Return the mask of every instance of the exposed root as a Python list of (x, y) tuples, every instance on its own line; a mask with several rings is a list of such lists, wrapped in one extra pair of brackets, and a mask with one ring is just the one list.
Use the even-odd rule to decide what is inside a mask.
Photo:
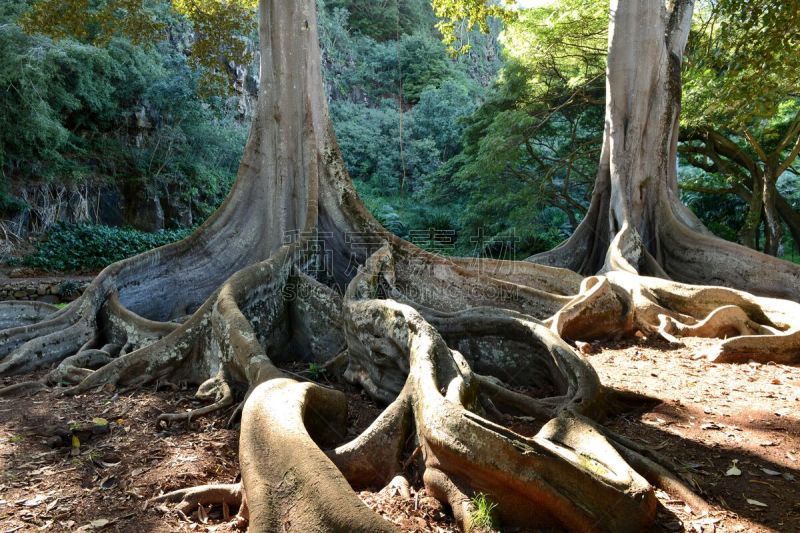
[(29, 301), (5, 301), (0, 303), (0, 330), (15, 328), (36, 323), (46, 319), (59, 311), (58, 307), (41, 302)]
[(186, 420), (189, 424), (192, 419), (212, 413), (226, 408), (230, 406), (234, 403), (234, 395), (230, 384), (221, 375), (207, 381), (201, 385), (196, 394), (197, 398), (203, 400), (213, 399), (215, 402), (207, 406), (181, 413), (169, 413), (161, 414), (157, 419), (157, 425), (163, 422), (168, 426), (175, 422)]
[[(478, 408), (481, 386), (495, 393), (503, 390), (494, 380), (475, 378), (466, 359), (446, 346), (437, 332), (411, 308), (388, 300), (372, 300), (383, 267), (389, 264), (384, 251), (372, 257), (365, 272), (355, 278), (346, 295), (346, 321), (351, 361), (350, 375), (371, 381), (374, 387), (393, 387), (402, 372), (406, 377), (405, 386), (412, 399), (416, 433), (422, 449), (426, 486), (452, 508), (459, 523), (469, 528), (470, 496), (481, 491), (498, 503), (498, 514), (504, 524), (579, 529), (602, 527), (615, 530), (636, 529), (652, 521), (656, 499), (645, 481), (629, 468), (609, 443), (573, 411), (595, 411), (601, 388), (579, 376), (594, 375), (575, 370), (589, 366), (568, 349), (564, 350), (558, 337), (547, 335), (547, 329), (529, 321), (527, 329), (523, 317), (501, 313), (476, 335), (492, 335), (502, 323), (510, 336), (543, 342), (557, 363), (565, 396), (548, 411), (530, 405), (508, 390), (502, 397), (542, 415), (550, 415), (535, 438), (526, 438), (470, 412)], [(610, 507), (624, 509), (622, 521), (607, 513)], [(459, 330), (451, 323), (449, 333)]]
[(403, 470), (400, 461), (406, 439), (411, 430), (411, 413), (408, 395), (401, 394), (362, 434), (352, 441), (327, 452), (326, 453), (342, 473), (353, 488), (357, 489), (376, 488), (384, 485), (398, 473)]
[(153, 503), (168, 502), (177, 504), (176, 509), (177, 510), (187, 514), (198, 507), (198, 505), (226, 505), (233, 509), (241, 507), (243, 496), (240, 482), (235, 484), (218, 484), (201, 486), (173, 491), (153, 498), (149, 501)]
[(498, 380), (487, 377), (476, 375), (478, 381), (485, 398), (489, 400), (505, 412), (520, 415), (546, 419), (552, 418), (555, 414), (556, 408), (546, 402), (535, 399), (527, 395), (516, 392), (500, 384)]
[(452, 477), (437, 469), (432, 467), (425, 470), (423, 480), (428, 491), (438, 500), (448, 506), (451, 510), (456, 521), (463, 530), (468, 532), (474, 530), (473, 519), (475, 508), (470, 497), (457, 484)]
[(768, 336), (760, 335), (736, 337), (722, 342), (716, 346), (701, 354), (705, 356), (710, 360), (717, 363), (742, 363), (752, 361), (763, 363), (772, 362), (780, 364), (800, 364), (800, 329), (788, 333)]
[(47, 335), (31, 339), (4, 359), (0, 366), (0, 375), (11, 375), (34, 371), (49, 366), (78, 351), (86, 341), (93, 337), (94, 331), (87, 329), (83, 324), (79, 323), (66, 328), (62, 331), (56, 331)]
[(394, 496), (397, 495), (407, 499), (411, 497), (411, 487), (406, 477), (402, 475), (396, 475), (380, 492)]
[(47, 378), (47, 382), (52, 384), (67, 383), (72, 384), (80, 382), (88, 376), (96, 369), (111, 362), (114, 359), (110, 352), (115, 351), (105, 346), (101, 349), (90, 349), (81, 351), (77, 354), (64, 359), (59, 366), (48, 374)]
[(42, 381), (27, 381), (15, 384), (0, 389), (0, 397), (11, 396), (27, 393), (32, 394), (48, 388), (48, 386)]
[(641, 332), (646, 335), (658, 335), (672, 343), (681, 344), (680, 337), (721, 338), (720, 343), (704, 354), (714, 362), (769, 361), (787, 364), (800, 363), (800, 304), (791, 301), (760, 297), (722, 287), (701, 287), (619, 271), (611, 271), (602, 276), (586, 278), (578, 295), (548, 321), (552, 329), (562, 337), (576, 340), (613, 339)]
[[(558, 268), (512, 262), (439, 258), (386, 233), (364, 208), (349, 180), (328, 119), (320, 68), (314, 1), (260, 1), (263, 83), (258, 112), (235, 187), (221, 209), (188, 239), (107, 267), (78, 300), (59, 312), (44, 306), (0, 304), (0, 374), (25, 372), (58, 364), (47, 380), (75, 383), (67, 393), (82, 393), (99, 386), (135, 387), (164, 380), (201, 383), (197, 396), (212, 403), (191, 412), (161, 415), (159, 422), (186, 420), (234, 405), (234, 390), (249, 391), (230, 419), (241, 413), (241, 485), (212, 486), (173, 492), (155, 500), (178, 502), (181, 511), (208, 503), (239, 504), (253, 531), (390, 531), (394, 528), (363, 504), (351, 487), (406, 487), (396, 476), (413, 465), (432, 494), (450, 507), (463, 529), (472, 528), (472, 498), (481, 492), (497, 503), (496, 517), (507, 526), (640, 532), (651, 527), (657, 506), (652, 482), (701, 509), (703, 502), (676, 476), (668, 462), (605, 430), (595, 422), (620, 403), (602, 387), (594, 369), (563, 340), (659, 334), (674, 341), (685, 335), (723, 336), (717, 360), (779, 357), (796, 362), (800, 332), (800, 305), (717, 287), (699, 287), (638, 274), (687, 279), (664, 254), (677, 246), (662, 235), (607, 216), (611, 209), (626, 211), (618, 196), (611, 200), (609, 143), (604, 144), (601, 171), (610, 175), (598, 183), (586, 221), (567, 244), (547, 256), (598, 275), (587, 278)], [(298, 361), (344, 371), (343, 376), (389, 407), (357, 438), (343, 445), (347, 412), (344, 393), (290, 378), (275, 365)], [(525, 436), (499, 423), (514, 416), (526, 417)], [(687, 213), (676, 213), (685, 227), (693, 223)], [(414, 452), (405, 464), (401, 456), (413, 446)], [(797, 284), (783, 292), (797, 294)], [(785, 268), (781, 280), (795, 272)]]
[(319, 448), (319, 444), (339, 439), (346, 420), (345, 398), (341, 393), (310, 384), (284, 379), (275, 379), (261, 385), (253, 391), (244, 409), (240, 442), (240, 464), (252, 531), (280, 531), (289, 526), (299, 531), (393, 531), (392, 527), (362, 503), (337, 468)]
[(668, 469), (627, 447), (612, 440), (614, 446), (627, 461), (653, 485), (663, 490), (669, 494), (682, 500), (698, 513), (708, 512), (710, 508), (706, 501)]

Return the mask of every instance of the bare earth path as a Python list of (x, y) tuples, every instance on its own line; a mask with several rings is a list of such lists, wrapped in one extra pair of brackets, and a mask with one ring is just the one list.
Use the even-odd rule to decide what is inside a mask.
[[(235, 531), (234, 509), (207, 508), (185, 517), (164, 507), (146, 502), (157, 493), (192, 485), (234, 482), (238, 473), (237, 431), (225, 428), (226, 413), (167, 428), (154, 426), (156, 415), (183, 407), (196, 406), (189, 390), (173, 390), (168, 383), (161, 390), (109, 391), (57, 400), (47, 391), (31, 397), (0, 399), (0, 531), (123, 531), (128, 532)], [(800, 368), (777, 365), (716, 365), (692, 358), (697, 346), (673, 348), (666, 343), (596, 345), (588, 356), (605, 384), (658, 397), (664, 402), (645, 413), (620, 417), (609, 422), (609, 427), (656, 449), (677, 463), (716, 508), (710, 515), (698, 515), (682, 503), (661, 492), (658, 525), (661, 531), (799, 531), (800, 521)], [(452, 522), (433, 499), (411, 487), (411, 495), (362, 493), (362, 499), (406, 531), (454, 531)], [(368, 424), (379, 411), (359, 393), (349, 390), (353, 431)], [(63, 434), (72, 424), (85, 424), (78, 449)], [(108, 421), (106, 429), (91, 423), (94, 417)], [(32, 378), (23, 375), (13, 381)]]

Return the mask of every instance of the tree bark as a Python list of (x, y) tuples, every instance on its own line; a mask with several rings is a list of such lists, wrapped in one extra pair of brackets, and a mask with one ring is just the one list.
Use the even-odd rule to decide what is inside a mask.
[[(351, 488), (385, 484), (409, 467), (465, 530), (473, 528), (473, 496), (487, 493), (504, 525), (575, 530), (642, 531), (654, 522), (656, 485), (701, 509), (706, 505), (670, 470), (670, 462), (600, 426), (599, 420), (614, 410), (613, 396), (601, 384), (591, 365), (563, 340), (653, 333), (676, 342), (683, 334), (724, 338), (709, 356), (719, 361), (748, 358), (794, 362), (800, 345), (800, 305), (717, 287), (699, 287), (639, 276), (634, 267), (664, 273), (656, 259), (678, 245), (665, 239), (692, 221), (674, 206), (674, 148), (656, 142), (676, 135), (677, 114), (659, 99), (678, 97), (672, 84), (639, 98), (627, 91), (651, 86), (665, 73), (676, 82), (675, 48), (682, 49), (690, 14), (679, 1), (673, 11), (654, 9), (651, 1), (615, 5), (620, 24), (611, 37), (617, 57), (610, 64), (613, 94), (601, 176), (592, 213), (610, 244), (603, 276), (582, 277), (574, 272), (530, 263), (434, 256), (386, 232), (363, 207), (347, 174), (329, 120), (321, 76), (315, 0), (262, 0), (259, 7), (263, 81), (255, 120), (235, 187), (219, 212), (187, 240), (113, 265), (101, 273), (81, 298), (63, 310), (30, 305), (1, 304), (0, 375), (57, 366), (43, 381), (73, 381), (66, 394), (81, 394), (100, 386), (134, 387), (167, 378), (199, 384), (197, 396), (210, 404), (186, 415), (160, 415), (160, 422), (176, 422), (239, 404), (241, 483), (179, 491), (163, 497), (185, 507), (203, 503), (242, 501), (241, 515), (253, 531), (304, 530), (392, 531), (393, 527), (364, 505)], [(328, 364), (344, 360), (342, 376), (388, 407), (370, 427), (350, 442), (342, 442), (348, 413), (343, 392), (298, 379), (279, 365), (298, 362)], [(657, 54), (660, 63), (639, 70), (621, 32), (634, 32), (641, 50)], [(530, 436), (511, 431), (508, 418), (525, 417), (535, 428)], [(513, 390), (520, 385), (547, 391), (534, 398)], [(401, 461), (410, 444), (420, 450), (417, 462)], [(26, 388), (41, 390), (43, 382), (28, 382)], [(660, 156), (652, 160), (645, 155), (658, 147)], [(96, 370), (84, 367), (97, 361), (105, 364)], [(668, 203), (647, 200), (652, 192)], [(674, 36), (661, 43), (666, 29)]]
[(693, 0), (678, 0), (673, 2), (612, 1), (607, 76), (607, 100), (604, 138), (598, 174), (589, 212), (571, 238), (554, 250), (533, 256), (528, 260), (541, 264), (564, 267), (586, 274), (617, 270), (669, 278), (692, 283), (724, 285), (760, 294), (800, 300), (800, 266), (774, 259), (714, 237), (680, 201), (677, 186), (677, 151), (681, 87), (681, 61), (689, 31), (693, 6)]

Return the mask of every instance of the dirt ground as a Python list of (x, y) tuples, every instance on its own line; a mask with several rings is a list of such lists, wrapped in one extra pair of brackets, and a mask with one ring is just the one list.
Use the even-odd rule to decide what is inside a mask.
[[(148, 499), (163, 491), (212, 482), (230, 483), (237, 480), (237, 430), (226, 428), (227, 412), (167, 428), (155, 426), (157, 414), (197, 407), (190, 389), (168, 386), (134, 391), (103, 390), (75, 398), (57, 398), (50, 392), (0, 401), (0, 529), (3, 533), (42, 531), (113, 531), (128, 532), (235, 531), (233, 519), (216, 506), (183, 516), (165, 506), (148, 503)], [(714, 365), (692, 356), (702, 343), (676, 348), (662, 342), (595, 345), (588, 356), (606, 385), (659, 397), (664, 402), (643, 414), (619, 416), (607, 422), (610, 427), (657, 450), (677, 463), (715, 507), (713, 513), (702, 515), (659, 491), (658, 531), (726, 532), (731, 531), (800, 531), (800, 368), (775, 365)], [(388, 492), (359, 494), (367, 504), (406, 531), (457, 531), (447, 512), (423, 491), (413, 476), (410, 498)], [(351, 435), (367, 425), (381, 410), (357, 391), (349, 388)], [(64, 433), (81, 425), (77, 443)], [(35, 376), (24, 376), (3, 381), (8, 384)]]

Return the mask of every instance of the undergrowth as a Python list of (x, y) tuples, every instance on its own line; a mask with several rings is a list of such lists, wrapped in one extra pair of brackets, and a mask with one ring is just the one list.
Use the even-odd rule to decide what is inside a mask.
[(99, 270), (115, 262), (151, 249), (171, 243), (186, 237), (191, 233), (191, 229), (168, 230), (150, 233), (128, 228), (119, 228), (101, 225), (91, 225), (87, 224), (73, 225), (60, 224), (55, 226), (37, 243), (35, 252), (22, 259), (24, 265), (47, 271), (75, 272)]

